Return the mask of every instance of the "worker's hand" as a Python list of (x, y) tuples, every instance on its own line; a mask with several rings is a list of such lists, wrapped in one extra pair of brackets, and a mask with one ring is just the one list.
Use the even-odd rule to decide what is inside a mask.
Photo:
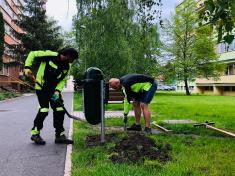
[(35, 82), (35, 78), (32, 72), (29, 68), (25, 68), (24, 71), (25, 76), (26, 76), (31, 79), (31, 81)]
[(51, 100), (55, 102), (58, 101), (58, 100), (60, 96), (59, 97), (60, 93), (57, 91), (55, 91), (53, 95), (52, 93)]
[(29, 77), (30, 76), (33, 74), (31, 70), (29, 68), (25, 68), (24, 71), (25, 76)]

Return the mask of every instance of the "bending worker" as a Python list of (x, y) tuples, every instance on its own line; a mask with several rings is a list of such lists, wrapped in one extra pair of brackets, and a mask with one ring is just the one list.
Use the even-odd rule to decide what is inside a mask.
[[(63, 126), (65, 113), (63, 109), (60, 104), (63, 103), (63, 98), (62, 100), (61, 92), (66, 82), (67, 78), (71, 65), (74, 60), (78, 58), (78, 53), (75, 49), (71, 48), (66, 48), (58, 52), (48, 51), (50, 50), (42, 51), (31, 51), (26, 59), (25, 64), (24, 74), (30, 78), (35, 79), (31, 71), (31, 67), (35, 60), (39, 61), (40, 63), (37, 73), (35, 83), (36, 81), (35, 87), (38, 100), (40, 106), (37, 114), (34, 120), (34, 124), (31, 130), (31, 140), (40, 145), (44, 145), (46, 143), (40, 135), (40, 131), (43, 127), (43, 123), (49, 111), (49, 103), (53, 111), (53, 125), (55, 129), (55, 143), (70, 144), (74, 142), (65, 136), (65, 131)], [(62, 103), (58, 103), (59, 100)], [(38, 86), (37, 82), (40, 84)]]
[(116, 89), (122, 89), (123, 92), (125, 97), (124, 102), (124, 116), (128, 117), (127, 116), (129, 112), (130, 106), (130, 101), (133, 100), (133, 107), (135, 115), (135, 123), (129, 128), (127, 128), (127, 130), (140, 131), (142, 130), (140, 122), (141, 116), (141, 112), (142, 110), (145, 121), (145, 125), (144, 132), (152, 134), (151, 133), (151, 129), (150, 125), (151, 115), (148, 105), (151, 101), (157, 89), (157, 82), (151, 77), (146, 75), (140, 74), (127, 74), (119, 79), (117, 78), (112, 78), (109, 80), (109, 84), (111, 88)]

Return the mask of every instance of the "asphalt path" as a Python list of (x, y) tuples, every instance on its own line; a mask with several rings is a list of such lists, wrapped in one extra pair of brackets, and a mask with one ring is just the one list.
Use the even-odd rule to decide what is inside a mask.
[[(31, 136), (30, 131), (32, 127), (34, 119), (38, 109), (38, 104), (36, 96), (32, 95), (33, 96), (25, 96), (12, 100), (0, 102), (0, 176), (64, 176), (64, 169), (66, 153), (66, 145), (62, 144), (54, 144), (55, 135), (52, 118), (53, 111), (50, 109), (47, 117), (44, 122), (44, 127), (42, 131), (41, 130), (41, 135), (44, 139), (46, 141), (46, 145), (42, 146), (35, 145), (30, 139)], [(71, 113), (72, 93), (63, 93), (63, 97), (65, 104), (66, 109)], [(69, 119), (66, 115), (64, 125), (67, 135), (69, 128)]]

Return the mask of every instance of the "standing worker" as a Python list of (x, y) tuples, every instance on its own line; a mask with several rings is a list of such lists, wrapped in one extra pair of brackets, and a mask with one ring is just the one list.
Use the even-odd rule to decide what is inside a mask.
[[(58, 52), (54, 52), (49, 50), (43, 51), (31, 51), (28, 56), (25, 62), (24, 74), (35, 82), (36, 93), (40, 107), (36, 116), (33, 127), (31, 130), (31, 140), (40, 145), (44, 145), (46, 143), (40, 135), (40, 131), (43, 127), (43, 123), (49, 111), (49, 103), (53, 111), (53, 125), (55, 129), (55, 143), (69, 144), (73, 144), (73, 140), (68, 139), (65, 135), (65, 131), (63, 126), (65, 113), (61, 105), (63, 101), (61, 94), (61, 92), (66, 82), (71, 65), (72, 62), (76, 59), (78, 59), (78, 52), (73, 48), (66, 48)], [(31, 67), (36, 59), (40, 64), (37, 72), (36, 79), (32, 73)], [(60, 103), (57, 102), (60, 101)]]
[(124, 100), (124, 116), (126, 119), (130, 109), (130, 101), (133, 100), (133, 105), (135, 116), (135, 123), (129, 128), (127, 128), (127, 130), (140, 131), (142, 130), (140, 122), (141, 116), (141, 110), (142, 110), (145, 121), (145, 125), (144, 132), (150, 134), (151, 134), (151, 129), (150, 125), (151, 115), (148, 105), (151, 101), (157, 89), (157, 82), (151, 77), (146, 75), (140, 74), (127, 74), (119, 79), (117, 78), (112, 78), (109, 80), (109, 84), (111, 88), (116, 89), (122, 89), (123, 92), (125, 97)]

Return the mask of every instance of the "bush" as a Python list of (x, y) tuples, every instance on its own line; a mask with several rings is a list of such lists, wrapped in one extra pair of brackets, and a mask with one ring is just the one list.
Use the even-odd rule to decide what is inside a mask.
[(18, 93), (7, 92), (3, 92), (1, 93), (0, 94), (0, 101), (7, 99), (8, 99), (20, 96), (20, 94)]

